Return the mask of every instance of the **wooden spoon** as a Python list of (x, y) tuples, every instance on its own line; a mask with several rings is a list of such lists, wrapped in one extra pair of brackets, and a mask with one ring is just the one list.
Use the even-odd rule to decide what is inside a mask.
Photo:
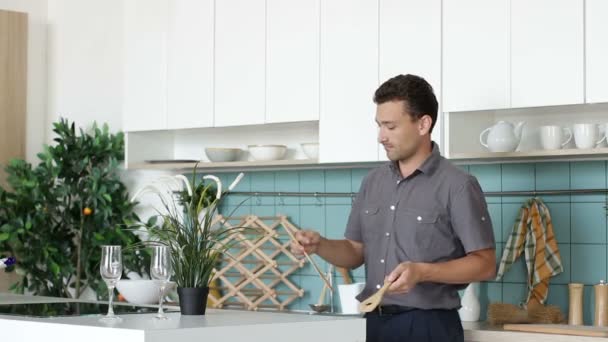
[[(333, 292), (333, 288), (325, 276), (321, 271), (319, 267), (316, 263), (309, 255), (304, 249), (303, 252), (304, 254), (308, 260), (313, 266), (313, 267), (324, 282), (327, 287)], [(285, 227), (285, 229), (292, 240), (299, 245), (302, 246), (301, 244), (295, 237), (289, 228)]]
[(384, 284), (377, 292), (366, 299), (359, 304), (359, 311), (364, 312), (370, 312), (374, 310), (380, 303), (386, 290), (389, 288), (392, 282), (385, 280)]
[(324, 304), (327, 287), (324, 283), (320, 296), (316, 304), (309, 304), (312, 310), (313, 310), (320, 313), (326, 311), (330, 308), (330, 306), (326, 304)]

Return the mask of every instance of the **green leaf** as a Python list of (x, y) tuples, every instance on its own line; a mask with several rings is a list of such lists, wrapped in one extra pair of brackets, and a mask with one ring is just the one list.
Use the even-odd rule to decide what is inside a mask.
[(49, 266), (50, 266), (52, 273), (56, 276), (58, 276), (60, 272), (60, 267), (57, 263), (53, 262), (51, 262)]
[(108, 202), (110, 203), (112, 202), (112, 198), (109, 194), (105, 193), (107, 194), (103, 194), (103, 198)]
[(10, 234), (8, 233), (0, 233), (0, 242), (3, 241), (5, 241), (9, 239), (10, 238)]

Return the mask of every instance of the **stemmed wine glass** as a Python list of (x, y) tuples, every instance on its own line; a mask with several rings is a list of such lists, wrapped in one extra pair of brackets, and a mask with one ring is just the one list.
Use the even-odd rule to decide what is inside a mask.
[(153, 246), (150, 271), (151, 277), (159, 282), (159, 307), (157, 315), (154, 317), (157, 319), (168, 319), (168, 317), (164, 314), (162, 305), (164, 292), (171, 275), (172, 270), (171, 263), (170, 249), (166, 246), (162, 245)]
[(112, 302), (113, 303), (114, 289), (122, 274), (122, 259), (121, 246), (113, 245), (102, 245), (102, 252), (100, 268), (100, 273), (108, 288), (109, 301), (107, 314), (99, 321), (106, 322), (115, 322), (123, 320), (114, 314)]

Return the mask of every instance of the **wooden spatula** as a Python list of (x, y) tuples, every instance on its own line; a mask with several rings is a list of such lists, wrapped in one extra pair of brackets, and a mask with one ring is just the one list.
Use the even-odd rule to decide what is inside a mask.
[(370, 312), (374, 310), (380, 303), (386, 290), (389, 288), (392, 282), (386, 281), (385, 280), (384, 284), (377, 292), (366, 299), (359, 304), (359, 311), (364, 312)]

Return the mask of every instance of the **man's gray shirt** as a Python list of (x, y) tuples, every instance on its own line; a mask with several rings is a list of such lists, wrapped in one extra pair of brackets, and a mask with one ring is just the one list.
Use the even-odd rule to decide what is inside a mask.
[[(475, 177), (456, 167), (440, 155), (438, 148), (434, 142), (432, 154), (412, 175), (402, 179), (397, 163), (390, 162), (371, 171), (364, 179), (350, 214), (345, 235), (347, 239), (363, 243), (365, 264), (367, 276), (365, 289), (357, 298), (362, 300), (374, 293), (382, 286), (385, 277), (399, 264), (406, 261), (433, 263), (443, 262), (463, 257), (470, 252), (495, 247), (492, 225), (483, 193)], [(452, 309), (460, 307), (460, 299), (457, 291), (467, 285), (456, 285), (425, 282), (418, 284), (406, 294), (385, 294), (382, 305), (392, 304), (425, 309)]]

